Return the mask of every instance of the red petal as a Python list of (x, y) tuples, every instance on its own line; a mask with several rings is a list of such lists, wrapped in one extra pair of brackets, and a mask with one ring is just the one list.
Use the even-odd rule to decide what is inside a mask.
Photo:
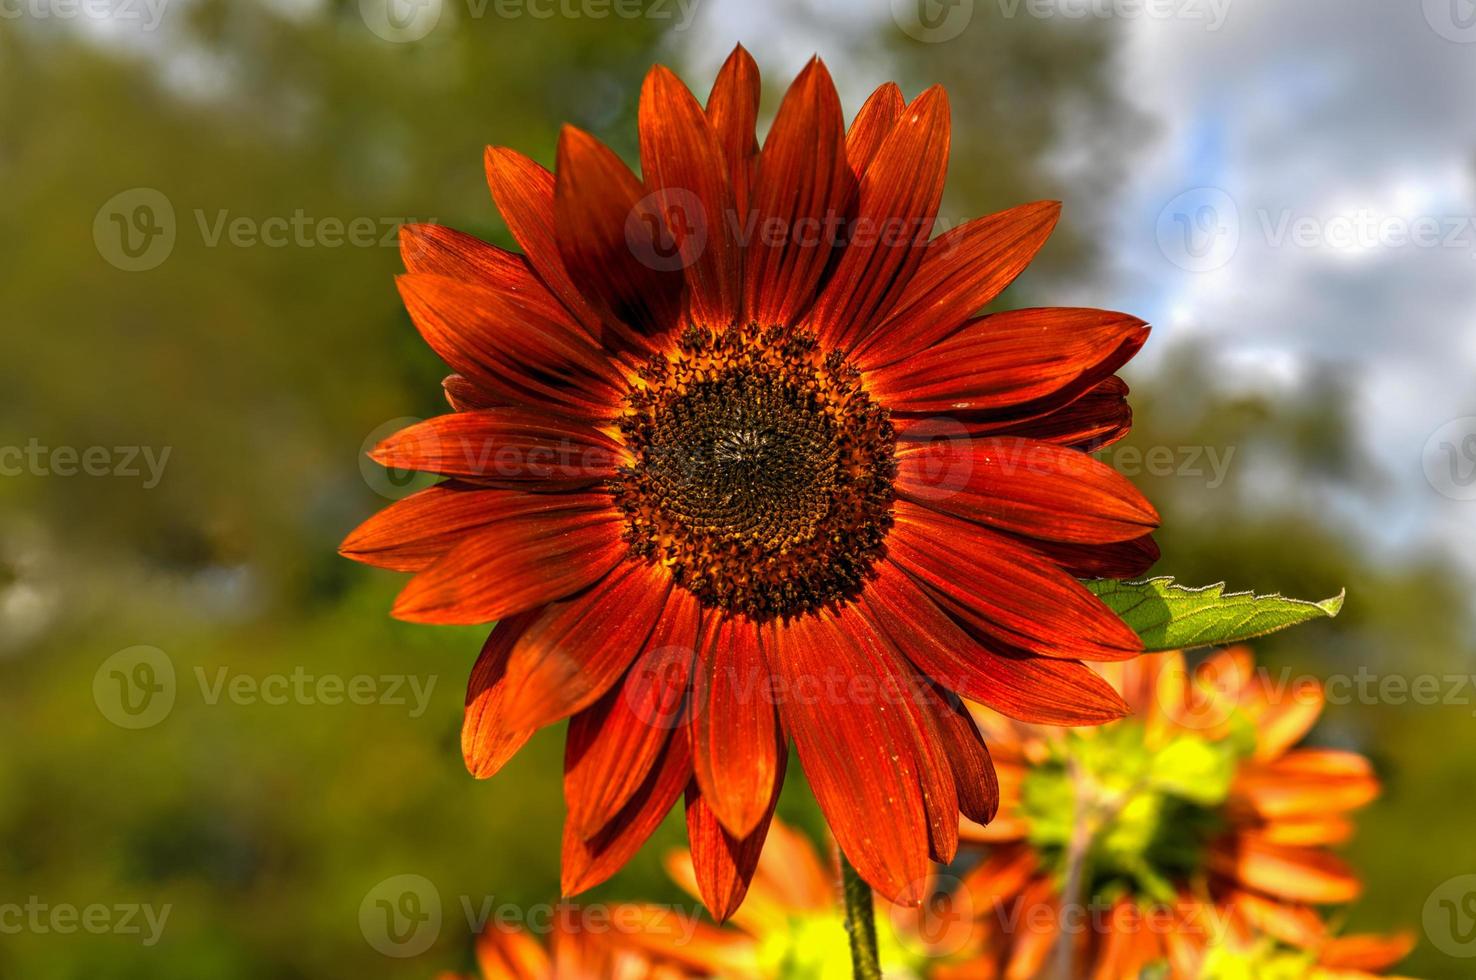
[(561, 881), (564, 896), (577, 894), (605, 881), (623, 866), (639, 849), (668, 813), (690, 778), (690, 757), (686, 737), (678, 730), (669, 741), (661, 762), (652, 771), (640, 788), (606, 827), (590, 839), (583, 839), (569, 821), (564, 828)]
[(591, 512), (609, 509), (610, 501), (606, 494), (532, 494), (517, 491), (481, 488), (449, 480), (393, 503), (361, 524), (340, 545), (339, 552), (346, 557), (378, 567), (404, 571), (422, 571), (470, 535), (504, 519), (542, 514), (557, 517), (569, 512)]
[[(941, 864), (950, 864), (957, 852), (960, 804), (953, 776), (953, 765), (947, 753), (948, 744), (941, 730), (940, 721), (934, 710), (927, 682), (893, 651), (887, 650), (887, 669), (898, 678), (900, 689), (907, 693), (901, 705), (909, 714), (919, 768), (919, 783), (927, 819), (930, 858)], [(886, 635), (872, 628), (872, 634), (878, 638)]]
[(692, 686), (690, 727), (694, 772), (707, 804), (734, 836), (746, 836), (758, 825), (769, 808), (767, 788), (782, 765), (780, 758), (783, 742), (770, 696), (768, 666), (760, 647), (760, 629), (747, 617), (722, 617), (706, 629)]
[(786, 93), (760, 154), (751, 215), (745, 212), (745, 307), (747, 315), (761, 324), (793, 324), (812, 301), (831, 255), (837, 226), (854, 194), (854, 179), (845, 160), (841, 106), (832, 81), (818, 57), (808, 64)]
[(857, 179), (861, 178), (906, 107), (905, 99), (896, 83), (888, 82), (878, 87), (861, 107), (848, 130), (846, 138), (846, 153), (849, 166)]
[(922, 900), (928, 870), (928, 825), (919, 783), (919, 761), (909, 719), (894, 699), (911, 696), (889, 669), (882, 646), (871, 630), (858, 630), (855, 621), (839, 625), (827, 611), (795, 620), (780, 631), (778, 649), (765, 652), (781, 687), (780, 711), (787, 731), (793, 735), (806, 775), (837, 842), (865, 880), (891, 900), (915, 906)]
[(473, 236), (448, 227), (427, 223), (401, 225), (399, 236), (401, 256), (408, 272), (448, 277), (494, 289), (503, 290), (526, 299), (530, 305), (551, 305), (557, 314), (567, 318), (568, 314), (548, 290), (524, 256), (485, 242)]
[(477, 779), (492, 777), (527, 741), (535, 731), (530, 728), (510, 728), (504, 724), (505, 672), (508, 657), (514, 644), (537, 614), (536, 610), (515, 615), (501, 622), (494, 628), (486, 641), (469, 678), (461, 738), (462, 751), (468, 771)]
[(396, 280), (408, 312), (429, 346), (452, 368), (503, 402), (536, 406), (555, 402), (559, 410), (609, 418), (625, 390), (624, 379), (608, 358), (561, 312), (557, 320), (512, 301), (498, 292), (442, 276), (408, 274)]
[(734, 199), (735, 212), (742, 220), (747, 213), (759, 149), (755, 129), (761, 89), (759, 72), (751, 56), (740, 44), (736, 46), (718, 73), (708, 99), (706, 112), (712, 128), (722, 146)]
[(669, 573), (663, 568), (642, 562), (627, 562), (584, 594), (549, 605), (520, 638), (509, 660), (507, 683), (509, 691), (507, 713), (511, 724), (539, 728), (588, 707), (615, 683), (644, 648), (664, 610), (671, 586)]
[(475, 946), (477, 963), (482, 980), (554, 980), (553, 966), (546, 951), (533, 936), (516, 928), (493, 922), (478, 935)]
[(408, 583), (395, 602), (392, 615), (408, 621), (441, 624), (476, 624), (492, 622), (583, 589), (604, 576), (629, 550), (622, 538), (624, 524), (617, 512), (609, 510), (561, 516), (535, 515), (506, 519), (461, 543)]
[(895, 410), (919, 412), (996, 411), (1035, 402), (1061, 392), (1112, 358), (1129, 341), (1136, 351), (1148, 333), (1144, 322), (1128, 315), (1091, 309), (1041, 308), (1005, 312), (972, 319), (956, 334), (933, 346), (915, 345), (906, 359), (868, 373), (868, 390)]
[(459, 374), (452, 374), (443, 379), (442, 386), (448, 403), (454, 411), (474, 411), (497, 407), (507, 407), (495, 399), (489, 394)]
[(947, 608), (973, 629), (982, 630), (1009, 645), (1040, 655), (1075, 659), (1124, 660), (1142, 652), (1142, 642), (1133, 631), (1078, 582), (1025, 547), (986, 529), (898, 500), (894, 508), (895, 524), (888, 541), (891, 559), (947, 602)]
[(604, 826), (646, 778), (675, 725), (688, 688), (697, 637), (697, 600), (684, 590), (672, 589), (661, 619), (642, 654), (632, 665), (618, 686), (571, 720), (566, 741), (564, 788), (569, 820), (576, 832), (587, 838)]
[(1049, 235), (1060, 213), (1059, 202), (1038, 202), (967, 222), (931, 241), (920, 266), (888, 321), (864, 340), (855, 351), (855, 361), (864, 371), (916, 355), (954, 332), (968, 318), (1000, 294), (1031, 261)]
[(1405, 932), (1388, 935), (1361, 934), (1336, 937), (1328, 941), (1319, 952), (1319, 965), (1334, 969), (1355, 970), (1383, 972), (1393, 968), (1395, 964), (1410, 954), (1418, 943), (1413, 934)]
[(1080, 396), (1058, 408), (1025, 420), (997, 423), (994, 432), (1047, 441), (1089, 452), (1095, 452), (1117, 442), (1130, 432), (1134, 414), (1127, 402), (1128, 386), (1118, 377), (1114, 375), (1095, 383)]
[(1264, 894), (1292, 901), (1314, 904), (1339, 904), (1353, 901), (1361, 892), (1361, 885), (1356, 875), (1343, 861), (1324, 850), (1271, 844), (1243, 835), (1214, 848), (1209, 857), (1210, 868)]
[(899, 446), (899, 469), (895, 485), (901, 497), (938, 511), (1024, 535), (1054, 541), (1098, 544), (1137, 539), (1159, 524), (1158, 513), (1125, 477), (1084, 453), (1047, 443), (1015, 438), (982, 438)]
[(1003, 846), (991, 852), (987, 858), (964, 875), (963, 884), (977, 909), (994, 909), (998, 903), (1014, 897), (1033, 879), (1038, 867), (1038, 860), (1034, 851), (1028, 844)]
[(720, 923), (728, 919), (741, 904), (756, 870), (783, 781), (787, 753), (782, 754), (767, 796), (768, 802), (756, 825), (746, 836), (737, 837), (724, 828), (693, 781), (686, 790), (686, 822), (694, 873), (702, 899), (714, 919)]
[(891, 311), (903, 293), (926, 253), (943, 187), (948, 158), (950, 129), (948, 99), (940, 85), (923, 93), (898, 120), (877, 151), (860, 184), (858, 215), (849, 227), (848, 243), (834, 272), (810, 315), (813, 330), (827, 347), (847, 348), (870, 332), (874, 325)]
[(560, 255), (554, 218), (555, 178), (550, 171), (514, 150), (488, 146), (485, 155), (485, 168), (490, 190), (508, 228), (541, 279), (592, 337), (598, 337), (599, 317), (574, 285)]
[(1109, 684), (1088, 668), (1074, 661), (1013, 654), (999, 648), (990, 649), (968, 634), (895, 565), (883, 563), (858, 604), (860, 611), (887, 636), (920, 670), (943, 687), (1021, 721), (1060, 725), (1101, 724), (1127, 715), (1128, 707)]
[(529, 409), (508, 407), (443, 415), (406, 427), (383, 441), (368, 455), (383, 466), (498, 482), (550, 487), (592, 483), (612, 479), (624, 447), (588, 422)]
[(971, 717), (956, 696), (940, 694), (929, 688), (930, 699), (939, 724), (939, 731), (953, 774), (960, 812), (971, 821), (983, 825), (993, 820), (999, 808), (1000, 796), (998, 778), (985, 743)]
[(1131, 540), (1109, 544), (1069, 544), (1036, 540), (1023, 541), (1027, 546), (1041, 554), (1073, 576), (1079, 578), (1112, 578), (1123, 579), (1143, 576), (1160, 558), (1159, 549), (1151, 534)]
[(654, 193), (654, 206), (674, 237), (678, 252), (673, 258), (685, 272), (690, 315), (697, 321), (714, 328), (726, 327), (737, 318), (741, 287), (738, 246), (728, 240), (729, 217), (735, 212), (723, 150), (700, 105), (680, 80), (662, 65), (652, 67), (643, 86), (638, 112), (642, 168), (647, 190)]
[(594, 308), (631, 328), (629, 338), (653, 336), (675, 325), (680, 314), (683, 281), (679, 265), (673, 266), (663, 218), (646, 195), (645, 189), (617, 155), (591, 135), (566, 125), (559, 138), (555, 198), (555, 212), (560, 251), (566, 267)]

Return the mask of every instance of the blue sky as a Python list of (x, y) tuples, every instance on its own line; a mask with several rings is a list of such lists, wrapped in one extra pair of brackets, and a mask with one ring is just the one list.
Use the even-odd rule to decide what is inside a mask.
[[(1115, 83), (1151, 124), (1152, 137), (1133, 148), (1127, 180), (1109, 202), (1112, 265), (1105, 280), (1060, 301), (1104, 305), (1104, 291), (1115, 306), (1148, 317), (1158, 330), (1139, 370), (1179, 337), (1207, 343), (1223, 383), (1236, 387), (1297, 386), (1315, 364), (1332, 364), (1349, 382), (1363, 448), (1384, 470), (1388, 491), (1373, 499), (1339, 487), (1306, 487), (1270, 471), (1259, 481), (1270, 500), (1301, 493), (1331, 503), (1391, 552), (1441, 546), (1476, 571), (1476, 501), (1451, 498), (1476, 495), (1476, 418), (1476, 383), (1476, 112), (1476, 6), (1469, 0), (1220, 0), (1213, 17), (1207, 0), (1163, 0), (1170, 16), (1148, 17), (1133, 0), (1021, 0), (1016, 15), (1065, 17), (1088, 8), (1109, 21), (1119, 44)], [(848, 78), (875, 82), (885, 71), (867, 37), (876, 29), (897, 30), (889, 3), (774, 0), (708, 0), (682, 50), (695, 78), (709, 74), (736, 38), (761, 39), (761, 66), (784, 77), (816, 50), (834, 64), (850, 108), (865, 91), (844, 91)], [(1191, 229), (1201, 238), (1192, 255), (1183, 246)]]

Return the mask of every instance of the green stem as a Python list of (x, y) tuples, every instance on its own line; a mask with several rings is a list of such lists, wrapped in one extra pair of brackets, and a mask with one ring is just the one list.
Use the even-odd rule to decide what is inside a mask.
[(881, 980), (882, 975), (879, 960), (877, 936), (875, 922), (872, 889), (861, 877), (843, 853), (836, 848), (841, 874), (846, 913), (846, 928), (849, 936), (854, 976), (858, 980)]
[(1074, 911), (1083, 899), (1087, 869), (1088, 854), (1093, 842), (1097, 825), (1096, 804), (1090, 782), (1075, 760), (1070, 760), (1069, 771), (1073, 784), (1074, 807), (1072, 832), (1068, 842), (1065, 871), (1060, 903), (1061, 930), (1056, 942), (1053, 980), (1071, 980), (1074, 968), (1075, 938), (1066, 927), (1072, 920), (1081, 921)]

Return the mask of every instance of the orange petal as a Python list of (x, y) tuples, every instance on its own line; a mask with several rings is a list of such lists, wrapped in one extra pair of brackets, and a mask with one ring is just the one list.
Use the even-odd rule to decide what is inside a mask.
[(690, 756), (685, 735), (679, 730), (671, 738), (661, 760), (640, 788), (605, 828), (591, 838), (585, 839), (566, 821), (564, 829), (561, 878), (563, 895), (570, 896), (586, 890), (607, 880), (635, 854), (666, 816), (690, 778)]
[(1272, 844), (1242, 835), (1213, 849), (1210, 856), (1211, 869), (1268, 895), (1291, 901), (1315, 904), (1333, 904), (1351, 901), (1361, 893), (1361, 885), (1351, 869), (1338, 858), (1322, 850)]
[(689, 681), (696, 637), (696, 599), (685, 590), (672, 590), (655, 632), (620, 682), (591, 707), (572, 716), (565, 745), (564, 793), (570, 822), (585, 838), (592, 835), (607, 823), (645, 779), (677, 722)]
[(1000, 803), (1000, 788), (997, 775), (985, 742), (965, 707), (955, 695), (942, 696), (925, 686), (939, 723), (939, 731), (955, 782), (960, 813), (969, 820), (980, 825), (989, 824), (998, 812)]
[(1323, 945), (1319, 954), (1319, 964), (1330, 969), (1356, 970), (1381, 973), (1391, 968), (1412, 952), (1416, 944), (1416, 935), (1406, 932), (1389, 935), (1362, 934), (1333, 938)]
[(1052, 883), (1046, 879), (1040, 879), (1029, 885), (1019, 900), (1019, 916), (1014, 925), (1012, 936), (1013, 946), (1004, 975), (1007, 980), (1039, 980), (1056, 946), (1060, 931), (1059, 901)]
[(606, 510), (563, 514), (532, 514), (506, 519), (464, 540), (409, 582), (396, 599), (391, 614), (406, 621), (441, 624), (485, 624), (574, 593), (603, 578), (629, 550), (621, 538), (623, 524), (617, 512)]
[(1125, 660), (1143, 651), (1141, 641), (1134, 632), (1083, 586), (1053, 565), (1009, 539), (981, 527), (898, 500), (894, 506), (895, 525), (888, 539), (890, 558), (944, 602), (948, 611), (961, 619), (970, 630), (1034, 654), (1070, 659)]
[(928, 835), (931, 858), (941, 864), (949, 864), (957, 853), (960, 805), (953, 774), (953, 766), (936, 707), (937, 699), (926, 680), (893, 650), (887, 649), (888, 668), (897, 677), (906, 696), (901, 703), (909, 718), (919, 765), (919, 785), (928, 822)]
[(341, 555), (370, 565), (402, 571), (422, 571), (470, 535), (507, 518), (600, 511), (610, 508), (607, 494), (532, 494), (511, 490), (481, 488), (456, 481), (448, 481), (415, 493), (384, 508), (351, 532), (338, 549)]
[(741, 221), (746, 218), (759, 148), (755, 132), (761, 85), (758, 69), (751, 56), (741, 44), (736, 46), (718, 73), (708, 99), (706, 109), (707, 116), (722, 148), (727, 165), (736, 214)]
[[(1128, 387), (1119, 376), (1109, 374), (1118, 368), (1110, 365), (1112, 360), (1128, 358), (1137, 351), (1129, 346), (1119, 347), (1110, 359), (1058, 392), (1048, 402), (1055, 403), (1047, 411), (1023, 419), (995, 422), (990, 430), (994, 433), (1038, 439), (1090, 452), (1096, 452), (1114, 444), (1129, 435), (1133, 418), (1132, 409), (1127, 403)], [(1102, 370), (1109, 372), (1107, 377), (1098, 377)]]
[(543, 490), (612, 480), (624, 451), (622, 445), (586, 421), (529, 409), (508, 407), (438, 416), (404, 428), (379, 443), (368, 456), (386, 467), (465, 477), (486, 483), (535, 486)]
[(1230, 892), (1230, 899), (1236, 910), (1256, 931), (1264, 933), (1293, 946), (1309, 948), (1321, 942), (1327, 933), (1325, 927), (1318, 913), (1307, 906), (1280, 902), (1255, 893), (1237, 889)]
[(1053, 541), (1083, 543), (1114, 543), (1138, 538), (1156, 528), (1160, 519), (1155, 509), (1123, 475), (1086, 454), (1047, 443), (1015, 438), (984, 438), (971, 440), (904, 444), (898, 447), (897, 491), (903, 498), (931, 509), (1021, 535)]
[(1258, 678), (1257, 689), (1266, 706), (1257, 721), (1255, 759), (1259, 761), (1273, 760), (1286, 753), (1310, 731), (1323, 710), (1325, 697), (1320, 684), (1311, 681), (1298, 684), (1295, 688), (1281, 691), (1279, 696), (1273, 695), (1264, 680)]
[(660, 65), (651, 68), (643, 86), (639, 107), (639, 127), (642, 167), (646, 190), (653, 193), (656, 213), (665, 219), (669, 234), (674, 236), (677, 253), (671, 260), (680, 262), (688, 288), (690, 313), (696, 321), (717, 329), (736, 321), (741, 289), (738, 245), (728, 239), (734, 207), (722, 146), (697, 100), (671, 71)]
[(1024, 655), (997, 645), (987, 646), (979, 639), (964, 632), (902, 569), (888, 561), (876, 567), (877, 574), (857, 605), (861, 612), (888, 636), (907, 657), (941, 686), (1017, 719), (1046, 724), (1100, 724), (1126, 715), (1127, 707), (1111, 687), (1079, 662)]
[(728, 831), (737, 837), (747, 837), (764, 818), (771, 804), (769, 789), (782, 765), (781, 755), (784, 745), (768, 686), (768, 666), (760, 647), (760, 629), (749, 618), (725, 616), (710, 622), (705, 630), (691, 692), (690, 733), (696, 778), (707, 806)]
[(855, 350), (855, 363), (865, 371), (914, 356), (951, 334), (1007, 287), (1032, 260), (1049, 235), (1060, 214), (1059, 202), (1038, 202), (970, 221), (934, 239), (887, 323), (870, 334)]
[(982, 912), (1020, 893), (1034, 876), (1038, 865), (1033, 849), (1026, 844), (998, 848), (982, 863), (967, 873), (963, 879), (963, 884), (969, 891), (975, 907)]
[(609, 148), (587, 133), (566, 125), (559, 138), (555, 194), (555, 211), (559, 250), (566, 268), (592, 307), (604, 314), (604, 319), (628, 326), (627, 339), (634, 342), (660, 333), (676, 325), (680, 314), (683, 279), (679, 266), (672, 267), (664, 220), (638, 180)]
[(1043, 308), (1006, 311), (969, 320), (956, 334), (930, 347), (916, 346), (904, 360), (867, 372), (868, 390), (895, 410), (917, 412), (994, 411), (1013, 409), (1018, 413), (1033, 405), (1056, 409), (1106, 379), (1143, 345), (1149, 331), (1143, 320), (1125, 314), (1086, 308)]
[(476, 943), (476, 958), (483, 980), (555, 980), (549, 956), (534, 938), (520, 929), (490, 925), (479, 934)]
[(866, 335), (893, 309), (924, 258), (941, 198), (949, 151), (950, 134), (948, 98), (940, 85), (923, 93), (901, 116), (881, 144), (860, 182), (858, 214), (849, 226), (848, 241), (836, 267), (810, 314), (811, 328), (826, 346), (847, 348)]
[(897, 85), (891, 81), (878, 87), (861, 107), (847, 132), (846, 139), (846, 156), (852, 172), (859, 181), (906, 107), (906, 101)]
[(1279, 818), (1254, 830), (1255, 834), (1268, 842), (1279, 844), (1314, 847), (1339, 845), (1351, 840), (1354, 830), (1353, 823), (1345, 817), (1315, 817), (1293, 819)]
[(818, 57), (807, 65), (786, 93), (761, 151), (750, 214), (745, 212), (745, 307), (748, 316), (762, 324), (792, 324), (812, 302), (832, 253), (836, 224), (843, 219), (854, 194), (854, 179), (846, 162), (840, 102), (832, 80)]
[(515, 642), (538, 614), (535, 610), (509, 617), (494, 628), (486, 641), (469, 678), (461, 737), (463, 756), (469, 772), (477, 779), (492, 777), (528, 740), (535, 730), (527, 728), (508, 728), (504, 716), (505, 690), (504, 681), (507, 659)]
[(510, 724), (539, 728), (586, 708), (612, 687), (646, 645), (664, 611), (671, 588), (670, 576), (666, 569), (641, 562), (626, 562), (588, 591), (567, 600), (551, 603), (519, 639), (510, 655), (507, 671), (507, 713)]
[(511, 149), (488, 146), (485, 155), (485, 168), (490, 190), (508, 228), (541, 279), (591, 337), (597, 338), (600, 319), (574, 284), (560, 255), (555, 224), (555, 179), (552, 173), (534, 161)]
[(896, 705), (879, 703), (888, 694), (901, 696), (885, 662), (879, 640), (850, 615), (844, 628), (826, 612), (797, 618), (780, 631), (777, 649), (764, 651), (781, 686), (780, 714), (795, 743), (806, 775), (837, 842), (863, 878), (886, 897), (902, 904), (918, 905), (927, 876), (928, 836), (914, 737)]
[(787, 753), (780, 761), (767, 793), (767, 805), (757, 824), (743, 837), (735, 836), (724, 828), (694, 782), (686, 790), (686, 822), (695, 879), (704, 903), (715, 920), (721, 923), (727, 920), (743, 901), (755, 873), (783, 781)]
[(545, 312), (517, 303), (501, 292), (438, 275), (408, 274), (398, 278), (397, 284), (411, 319), (427, 343), (451, 368), (503, 403), (545, 406), (569, 414), (589, 415), (602, 420), (611, 416), (624, 391), (624, 379), (607, 358), (564, 313), (556, 319), (545, 316)]

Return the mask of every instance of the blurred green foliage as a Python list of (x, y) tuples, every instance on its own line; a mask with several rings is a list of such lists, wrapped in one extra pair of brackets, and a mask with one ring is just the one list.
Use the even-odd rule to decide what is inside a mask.
[[(419, 342), (395, 295), (394, 224), (435, 219), (510, 245), (484, 189), (483, 145), (515, 145), (548, 164), (562, 122), (587, 127), (633, 160), (635, 96), (649, 63), (684, 63), (690, 39), (661, 20), (461, 18), (415, 43), (392, 44), (367, 31), (356, 1), (323, 6), (203, 0), (169, 7), (159, 30), (132, 43), (47, 21), (0, 22), (0, 252), (2, 445), (168, 447), (164, 478), (24, 476), (0, 480), (0, 829), (0, 901), (172, 905), (157, 947), (130, 936), (25, 931), (0, 937), (0, 976), (113, 978), (414, 977), (469, 963), (470, 937), (460, 898), (531, 905), (557, 896), (561, 733), (544, 732), (491, 782), (466, 777), (457, 750), (462, 690), (481, 632), (404, 626), (386, 616), (399, 577), (355, 567), (335, 556), (335, 543), (393, 489), (361, 461), (363, 444), (389, 420), (440, 412), (442, 367)], [(1153, 377), (1137, 376), (1135, 446), (1235, 446), (1235, 464), (1217, 488), (1184, 477), (1139, 478), (1165, 515), (1163, 574), (1311, 597), (1351, 590), (1344, 617), (1266, 640), (1263, 659), (1300, 671), (1469, 669), (1471, 649), (1461, 586), (1437, 563), (1395, 567), (1359, 547), (1357, 529), (1324, 510), (1315, 493), (1269, 502), (1256, 493), (1256, 472), (1284, 472), (1303, 487), (1375, 479), (1351, 452), (1343, 394), (1331, 380), (1286, 399), (1221, 393), (1195, 350), (1178, 350)], [(1007, 303), (1049, 302), (1052, 288), (1089, 279), (1102, 208), (1145, 125), (1110, 93), (1111, 38), (1097, 26), (1000, 19), (982, 8), (969, 32), (945, 45), (917, 45), (880, 22), (865, 65), (825, 50), (844, 85), (869, 87), (894, 74), (911, 93), (941, 81), (951, 93), (956, 134), (945, 217), (952, 222), (1035, 198), (1064, 198), (1067, 220)], [(1353, 851), (1371, 885), (1352, 918), (1358, 926), (1417, 925), (1424, 896), (1455, 869), (1473, 867), (1468, 816), (1451, 802), (1473, 798), (1476, 760), (1441, 748), (1470, 728), (1470, 709), (1356, 704), (1332, 709), (1318, 736), (1372, 753), (1389, 784)], [(378, 881), (403, 872), (426, 876), (442, 896), (444, 923), (431, 950), (409, 963), (376, 953), (359, 928), (359, 904)], [(291, 703), (209, 696), (223, 669), (227, 677), (411, 675), (432, 690), (423, 715), (408, 705)], [(125, 730), (99, 712), (93, 678), (109, 655), (143, 643), (166, 652), (178, 680), (174, 710), (153, 728)], [(174, 208), (177, 242), (158, 268), (127, 273), (106, 261), (93, 237), (95, 215), (114, 194), (140, 186), (161, 192)], [(660, 856), (683, 836), (674, 818), (635, 862), (594, 897), (683, 901), (660, 870)], [(239, 245), (212, 236), (223, 222), (300, 216), (318, 231), (305, 243)], [(322, 219), (369, 221), (378, 234), (368, 248), (326, 244)], [(799, 64), (772, 66), (760, 38), (742, 38), (766, 70), (766, 109)], [(792, 777), (781, 815), (818, 830), (812, 801)], [(1069, 150), (1094, 161), (1079, 180), (1044, 164)], [(1411, 970), (1454, 977), (1450, 961), (1424, 948)]]

